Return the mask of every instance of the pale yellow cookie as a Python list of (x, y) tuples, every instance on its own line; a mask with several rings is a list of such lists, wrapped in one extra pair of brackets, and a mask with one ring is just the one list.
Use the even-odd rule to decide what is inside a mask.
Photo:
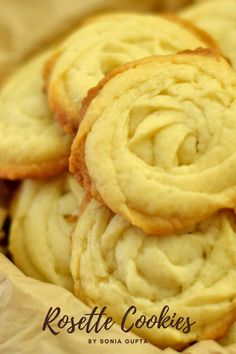
[(163, 17), (156, 15), (146, 15), (127, 13), (114, 13), (95, 17), (88, 21), (67, 39), (57, 50), (49, 60), (45, 68), (45, 74), (47, 85), (49, 104), (57, 119), (67, 132), (76, 132), (78, 127), (78, 115), (83, 97), (87, 94), (88, 90), (95, 86), (108, 72), (122, 64), (151, 55), (176, 53), (181, 50), (188, 49), (195, 49), (198, 47), (212, 47), (216, 46), (215, 42), (205, 33), (196, 28), (188, 22), (184, 22), (176, 17)]
[(209, 33), (215, 39), (225, 55), (229, 58), (235, 70), (236, 68), (236, 0), (214, 0), (212, 1), (203, 1), (199, 4), (194, 5), (181, 12), (180, 15), (184, 18), (191, 21)]
[(10, 243), (9, 248), (12, 255), (14, 263), (26, 274), (38, 279), (60, 285), (70, 290), (73, 284), (69, 268), (70, 252), (70, 234), (76, 222), (79, 211), (80, 204), (83, 197), (83, 190), (76, 182), (72, 176), (64, 175), (59, 177), (55, 177), (44, 181), (34, 181), (30, 180), (24, 181), (18, 192), (13, 204), (12, 221), (10, 232)]
[[(131, 225), (120, 216), (114, 214), (102, 204), (93, 199), (82, 213), (72, 234), (71, 272), (75, 283), (75, 294), (90, 306), (108, 307), (105, 312), (126, 329), (131, 328), (135, 333), (161, 348), (171, 347), (176, 349), (180, 349), (195, 341), (203, 339), (214, 339), (224, 336), (229, 327), (236, 317), (236, 220), (233, 212), (222, 212), (213, 216), (208, 220), (182, 232), (163, 237), (148, 235), (140, 229)], [(141, 326), (144, 316), (148, 319), (153, 318), (149, 322), (150, 327)], [(123, 326), (122, 321), (130, 305), (137, 307), (129, 312)], [(141, 328), (131, 327), (139, 317)], [(160, 320), (161, 311), (165, 313)], [(159, 327), (154, 323), (159, 320)]]
[(232, 344), (236, 344), (236, 321), (231, 327), (229, 331), (224, 338), (222, 338), (219, 342), (220, 344), (224, 346), (228, 346)]
[(33, 178), (52, 176), (68, 168), (68, 159), (72, 138), (63, 131), (52, 118), (43, 89), (42, 69), (45, 61), (51, 52), (49, 51), (33, 59), (18, 69), (7, 81), (2, 87), (0, 91), (0, 178), (12, 179)]
[(209, 50), (200, 50), (174, 55), (152, 57), (125, 65), (109, 75), (93, 90), (89, 94), (82, 104), (80, 128), (73, 143), (70, 164), (71, 171), (75, 176), (96, 199), (101, 200), (114, 212), (120, 214), (133, 224), (140, 227), (147, 232), (163, 235), (205, 219), (219, 209), (235, 207), (236, 200), (236, 75), (228, 63), (216, 52)]

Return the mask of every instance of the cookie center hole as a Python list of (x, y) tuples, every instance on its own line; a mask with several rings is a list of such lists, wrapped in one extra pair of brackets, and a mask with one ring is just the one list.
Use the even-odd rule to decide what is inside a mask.
[(194, 160), (198, 152), (198, 141), (195, 135), (191, 134), (188, 134), (182, 142), (179, 147), (178, 152), (177, 150), (178, 165), (181, 166), (186, 165), (190, 165)]

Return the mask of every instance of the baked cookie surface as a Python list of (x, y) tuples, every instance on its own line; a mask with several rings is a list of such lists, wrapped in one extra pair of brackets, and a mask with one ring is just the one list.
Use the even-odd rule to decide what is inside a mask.
[(212, 47), (216, 46), (215, 42), (207, 34), (202, 32), (189, 23), (183, 22), (176, 17), (170, 16), (165, 17), (152, 15), (130, 14), (122, 13), (120, 14), (111, 14), (95, 17), (88, 21), (66, 40), (51, 57), (45, 69), (49, 104), (56, 117), (65, 130), (71, 132), (76, 132), (78, 128), (78, 115), (83, 97), (87, 95), (88, 90), (97, 85), (100, 80), (113, 69), (128, 62), (153, 55), (175, 53), (181, 50), (188, 49), (195, 49), (198, 47)]
[(28, 180), (23, 182), (13, 203), (12, 214), (12, 223), (10, 231), (10, 242), (9, 249), (13, 257), (14, 262), (25, 274), (40, 280), (50, 282), (64, 287), (72, 291), (72, 284), (73, 284), (69, 268), (70, 254), (70, 234), (76, 222), (79, 211), (80, 204), (83, 197), (83, 190), (76, 182), (72, 176), (66, 175), (42, 181), (36, 181)]
[(50, 52), (46, 52), (28, 62), (18, 69), (7, 81), (2, 87), (0, 93), (0, 178), (13, 179), (31, 178), (46, 177), (58, 174), (68, 168), (68, 160), (72, 138), (63, 131), (52, 118), (43, 89), (44, 82), (42, 76), (42, 71), (44, 63)]
[(228, 57), (235, 70), (236, 68), (236, 4), (235, 0), (213, 0), (211, 1), (203, 1), (188, 8), (180, 12), (180, 16), (194, 23), (198, 26), (206, 31), (215, 39), (225, 56)]
[(80, 182), (97, 200), (102, 201), (115, 213), (120, 214), (132, 223), (149, 233), (165, 235), (205, 219), (216, 211), (223, 208), (233, 208), (236, 202), (236, 142), (235, 138), (236, 92), (236, 74), (220, 54), (214, 51), (200, 50), (175, 55), (154, 57), (127, 64), (107, 76), (95, 89), (90, 91), (83, 103), (80, 128), (73, 143), (70, 164), (71, 171)]
[(228, 346), (236, 343), (236, 320), (230, 328), (228, 332), (225, 337), (220, 340), (219, 343), (224, 346)]
[[(71, 270), (75, 286), (74, 290), (76, 295), (90, 306), (106, 307), (106, 314), (121, 324), (127, 309), (131, 306), (135, 306), (136, 312), (132, 308), (125, 320), (125, 328), (131, 328), (135, 333), (161, 348), (171, 347), (177, 349), (183, 348), (196, 341), (204, 339), (214, 339), (223, 337), (236, 317), (236, 294), (235, 290), (236, 272), (236, 249), (235, 216), (233, 212), (222, 212), (215, 215), (206, 221), (182, 232), (163, 237), (147, 234), (140, 229), (131, 225), (120, 216), (114, 214), (102, 204), (92, 199), (82, 213), (72, 234)], [(148, 319), (153, 318), (149, 322), (150, 327), (141, 326), (144, 316)], [(133, 325), (140, 317), (140, 328)], [(180, 324), (176, 327), (177, 320), (181, 317)], [(159, 319), (165, 308), (165, 316)], [(165, 325), (161, 325), (165, 319)]]

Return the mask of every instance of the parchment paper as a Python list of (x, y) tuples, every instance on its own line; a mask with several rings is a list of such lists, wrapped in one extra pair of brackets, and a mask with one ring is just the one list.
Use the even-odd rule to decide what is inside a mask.
[[(49, 330), (42, 331), (44, 320), (49, 308), (59, 306), (63, 315), (73, 316), (78, 320), (85, 314), (92, 311), (87, 306), (76, 298), (68, 291), (60, 287), (54, 285), (41, 282), (23, 275), (4, 255), (0, 254), (0, 354), (29, 354), (64, 354), (68, 353), (75, 354), (111, 354), (109, 353), (118, 354), (122, 353), (126, 354), (172, 354), (176, 353), (173, 349), (167, 349), (162, 351), (150, 344), (124, 344), (125, 339), (139, 338), (131, 333), (123, 333), (118, 325), (114, 325), (108, 332), (104, 330), (97, 334), (92, 333), (88, 334), (82, 331), (78, 331), (72, 334), (62, 331), (56, 336), (52, 335)], [(236, 349), (232, 346), (227, 349), (222, 348), (216, 343), (212, 341), (204, 341), (185, 351), (184, 354), (232, 354), (236, 353)], [(99, 344), (100, 338), (121, 339), (122, 344)], [(88, 339), (97, 339), (97, 344), (88, 344)]]

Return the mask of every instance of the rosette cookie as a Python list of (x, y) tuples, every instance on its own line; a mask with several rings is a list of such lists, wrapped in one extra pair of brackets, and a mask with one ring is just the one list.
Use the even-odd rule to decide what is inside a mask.
[(60, 285), (68, 289), (72, 290), (72, 280), (69, 268), (70, 250), (70, 234), (76, 222), (80, 204), (83, 197), (83, 190), (76, 182), (73, 177), (67, 175), (43, 181), (25, 181), (20, 188), (13, 204), (12, 219), (12, 223), (10, 231), (10, 244), (9, 248), (15, 263), (24, 273), (40, 280), (49, 282)]
[(47, 52), (35, 58), (18, 69), (7, 81), (2, 87), (0, 91), (0, 177), (10, 179), (45, 177), (54, 175), (68, 168), (68, 160), (72, 138), (64, 133), (64, 132), (52, 118), (43, 89), (42, 69), (44, 63), (50, 52)]
[(215, 39), (225, 55), (229, 58), (235, 70), (236, 68), (236, 4), (235, 0), (215, 0), (210, 2), (205, 1), (199, 4), (190, 7), (180, 13), (180, 15), (187, 19), (191, 21), (206, 31)]
[(123, 216), (133, 224), (150, 233), (163, 235), (196, 223), (220, 209), (234, 207), (236, 203), (236, 120), (236, 74), (223, 57), (214, 50), (201, 50), (166, 56), (152, 57), (125, 65), (108, 75), (95, 89), (91, 90), (83, 103), (80, 128), (73, 143), (70, 164), (72, 173), (97, 200), (101, 200), (114, 212)]
[(181, 50), (188, 49), (195, 49), (198, 47), (211, 47), (216, 45), (212, 38), (189, 23), (174, 17), (163, 17), (155, 15), (127, 14), (128, 13), (112, 14), (98, 16), (87, 22), (81, 27), (68, 39), (58, 49), (51, 57), (45, 69), (49, 103), (51, 109), (55, 114), (55, 116), (66, 131), (72, 132), (76, 132), (78, 127), (78, 115), (82, 100), (87, 94), (88, 90), (95, 86), (108, 72), (122, 64), (138, 59), (153, 55), (175, 53)]
[(170, 347), (177, 349), (184, 348), (193, 342), (203, 339), (215, 339), (223, 336), (236, 317), (236, 232), (235, 216), (233, 212), (220, 212), (191, 229), (164, 237), (148, 235), (140, 229), (131, 225), (120, 216), (114, 214), (102, 204), (93, 199), (83, 211), (72, 234), (71, 270), (75, 286), (74, 290), (76, 295), (90, 306), (106, 307), (106, 314), (120, 324), (123, 330), (131, 330), (161, 348)]
[(220, 344), (224, 346), (229, 346), (227, 345), (235, 344), (236, 342), (236, 322), (234, 322), (226, 336), (219, 341)]

